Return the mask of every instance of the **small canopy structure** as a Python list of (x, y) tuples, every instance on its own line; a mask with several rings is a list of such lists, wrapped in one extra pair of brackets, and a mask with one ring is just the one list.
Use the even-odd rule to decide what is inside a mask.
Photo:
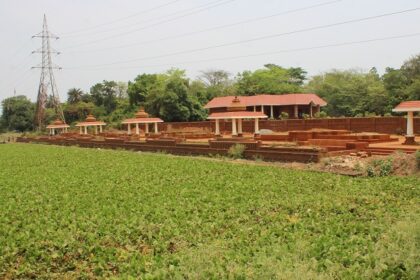
[(54, 135), (58, 133), (59, 132), (67, 132), (67, 130), (70, 126), (66, 124), (66, 123), (59, 119), (57, 119), (45, 128), (49, 129), (49, 133), (50, 135)]
[(135, 126), (135, 134), (138, 135), (140, 134), (139, 128), (139, 124), (144, 124), (145, 126), (145, 135), (149, 134), (149, 126), (150, 124), (154, 124), (154, 132), (158, 134), (158, 123), (163, 123), (163, 120), (159, 118), (149, 117), (148, 113), (144, 111), (144, 108), (140, 107), (138, 112), (135, 114), (135, 118), (126, 119), (121, 123), (127, 125), (127, 132), (130, 136), (131, 134), (131, 125), (134, 124)]
[(80, 122), (76, 124), (76, 127), (80, 127), (80, 134), (88, 134), (88, 127), (94, 127), (95, 131), (95, 134), (98, 134), (98, 127), (99, 129), (99, 130), (102, 134), (103, 129), (102, 127), (106, 125), (106, 123), (101, 121), (97, 121), (95, 117), (92, 115), (88, 115), (84, 122)]
[(227, 107), (227, 112), (219, 112), (211, 113), (208, 118), (210, 120), (215, 120), (216, 125), (215, 132), (215, 136), (220, 136), (220, 125), (219, 123), (220, 119), (228, 119), (232, 120), (232, 136), (242, 136), (242, 119), (255, 119), (254, 128), (254, 133), (257, 134), (259, 133), (259, 119), (268, 118), (268, 116), (261, 112), (246, 111), (246, 106), (242, 104), (239, 98), (235, 96), (231, 103), (229, 107)]
[(414, 125), (414, 112), (420, 112), (420, 100), (416, 100), (418, 101), (408, 101), (402, 102), (398, 105), (391, 111), (396, 112), (407, 112), (407, 125), (406, 140), (404, 144), (410, 145), (415, 144)]

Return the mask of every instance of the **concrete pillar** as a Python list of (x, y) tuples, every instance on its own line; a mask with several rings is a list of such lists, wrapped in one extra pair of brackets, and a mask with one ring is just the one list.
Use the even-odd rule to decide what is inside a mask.
[(243, 134), (242, 129), (242, 119), (238, 119), (238, 135), (242, 136), (242, 132)]
[(83, 134), (83, 130), (81, 129), (83, 129), (81, 125), (79, 128), (80, 128), (80, 134)]
[(313, 108), (312, 104), (308, 105), (310, 106), (310, 118), (313, 118)]
[(95, 125), (95, 135), (99, 134), (98, 133), (98, 127), (99, 126)]
[(127, 131), (128, 135), (131, 135), (131, 125), (129, 124), (127, 124)]
[(102, 125), (99, 126), (100, 132), (101, 134), (103, 132)]
[(236, 121), (236, 119), (232, 119), (232, 136), (237, 136)]
[(135, 127), (136, 135), (137, 135), (141, 134), (139, 132), (139, 124), (137, 123), (136, 122)]
[(87, 126), (84, 126), (84, 134), (87, 134)]
[(270, 108), (270, 117), (273, 118), (274, 118), (273, 107), (273, 105), (271, 105)]
[(264, 113), (264, 105), (261, 105), (261, 112)]
[(215, 122), (215, 134), (216, 136), (220, 136), (220, 122), (219, 124), (220, 120), (218, 119), (216, 119)]
[(294, 118), (298, 118), (298, 105), (294, 105)]
[(158, 122), (154, 123), (154, 127), (155, 133), (158, 133), (158, 123), (156, 123)]
[(254, 132), (255, 134), (259, 134), (259, 119), (257, 118), (255, 118), (254, 128)]
[(254, 106), (254, 112), (256, 112), (256, 106)]
[(149, 125), (147, 122), (145, 125), (145, 134), (149, 134)]
[(408, 112), (407, 115), (407, 136), (414, 136), (413, 123), (414, 117), (414, 113), (412, 112)]

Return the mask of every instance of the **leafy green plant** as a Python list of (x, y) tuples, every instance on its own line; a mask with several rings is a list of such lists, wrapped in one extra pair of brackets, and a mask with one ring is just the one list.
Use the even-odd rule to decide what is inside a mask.
[(232, 158), (237, 159), (243, 158), (245, 149), (246, 149), (245, 145), (241, 144), (235, 144), (230, 147), (228, 151), (228, 156)]
[(302, 279), (410, 279), (417, 279), (419, 252), (417, 244), (418, 213), (420, 209), (420, 178), (414, 177), (354, 178), (329, 174), (250, 164), (236, 164), (229, 161), (217, 161), (188, 157), (176, 157), (163, 154), (29, 144), (9, 144), (0, 146), (0, 279), (248, 279), (295, 279), (297, 274)]
[(391, 174), (393, 170), (393, 165), (392, 158), (387, 158), (389, 159), (376, 159), (372, 161), (367, 165), (366, 170), (368, 176), (371, 177), (379, 176), (380, 177), (391, 175)]
[(286, 112), (281, 112), (279, 116), (280, 119), (285, 120), (283, 119), (288, 119), (289, 118), (289, 114)]
[(418, 170), (420, 170), (420, 150), (417, 150), (415, 154), (416, 165)]

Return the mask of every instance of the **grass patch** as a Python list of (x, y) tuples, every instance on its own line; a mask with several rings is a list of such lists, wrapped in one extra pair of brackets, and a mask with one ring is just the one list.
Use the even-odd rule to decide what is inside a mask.
[(28, 144), (7, 144), (0, 147), (0, 278), (85, 278), (134, 277), (168, 279), (207, 279), (211, 278), (254, 279), (356, 279), (365, 278), (415, 279), (419, 277), (419, 241), (420, 181), (418, 177), (404, 177), (352, 178), (335, 175), (252, 165), (240, 165), (223, 162), (154, 154)]

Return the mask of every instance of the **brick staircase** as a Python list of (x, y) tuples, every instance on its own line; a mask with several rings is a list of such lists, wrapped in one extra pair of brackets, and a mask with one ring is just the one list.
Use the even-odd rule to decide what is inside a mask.
[(372, 155), (389, 155), (397, 151), (401, 151), (406, 153), (408, 154), (412, 154), (416, 152), (416, 149), (408, 148), (401, 149), (395, 148), (376, 147), (369, 147), (362, 150)]

